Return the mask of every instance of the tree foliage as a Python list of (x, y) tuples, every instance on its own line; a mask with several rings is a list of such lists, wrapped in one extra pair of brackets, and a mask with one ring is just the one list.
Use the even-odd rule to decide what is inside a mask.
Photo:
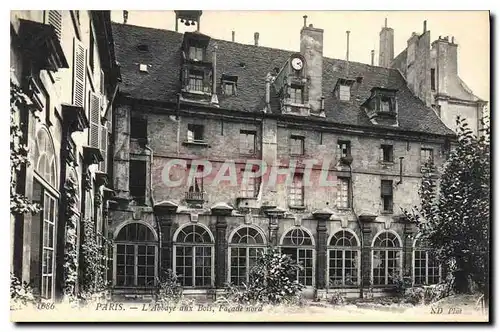
[(437, 260), (443, 264), (453, 263), (455, 278), (454, 282), (455, 290), (459, 292), (467, 292), (470, 288), (470, 280), (483, 291), (487, 289), (489, 246), (490, 210), (490, 126), (482, 120), (483, 128), (478, 136), (474, 135), (464, 119), (457, 118), (457, 130), (458, 140), (456, 145), (449, 155), (440, 172), (440, 178), (435, 178), (435, 165), (427, 165), (428, 171), (424, 173), (419, 193), (422, 205), (414, 207), (413, 212), (405, 211), (406, 216), (412, 221), (417, 223), (423, 240), (435, 251)]
[(12, 215), (21, 215), (26, 213), (37, 214), (40, 210), (40, 206), (30, 201), (25, 195), (18, 193), (17, 188), (17, 178), (20, 172), (24, 167), (29, 165), (27, 144), (23, 144), (23, 133), (19, 119), (19, 115), (21, 111), (33, 109), (34, 106), (30, 99), (22, 90), (22, 89), (11, 80), (10, 83), (10, 174), (11, 178), (10, 189), (10, 210)]

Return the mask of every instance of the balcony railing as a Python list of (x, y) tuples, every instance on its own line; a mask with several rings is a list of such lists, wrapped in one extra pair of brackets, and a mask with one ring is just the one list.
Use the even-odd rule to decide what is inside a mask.
[(199, 202), (203, 202), (205, 199), (205, 193), (203, 192), (196, 192), (192, 191), (194, 192), (185, 192), (185, 199), (186, 201)]

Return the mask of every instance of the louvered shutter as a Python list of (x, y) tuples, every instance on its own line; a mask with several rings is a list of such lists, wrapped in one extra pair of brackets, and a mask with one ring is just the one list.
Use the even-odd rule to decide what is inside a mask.
[(46, 12), (47, 17), (46, 18), (46, 23), (47, 23), (54, 27), (55, 32), (59, 40), (61, 40), (62, 26), (62, 11), (54, 10), (49, 10), (48, 13)]
[(99, 168), (99, 170), (106, 173), (107, 171), (107, 157), (108, 131), (106, 127), (102, 125), (100, 131), (100, 142), (101, 146), (100, 147), (102, 155), (104, 159), (104, 161), (100, 163)]
[(86, 59), (85, 48), (81, 42), (78, 39), (74, 38), (74, 47), (73, 70), (73, 105), (83, 107), (85, 107), (85, 67)]
[(98, 94), (90, 92), (90, 124), (89, 139), (89, 143), (91, 147), (100, 148), (99, 132), (101, 127), (100, 120), (100, 98)]

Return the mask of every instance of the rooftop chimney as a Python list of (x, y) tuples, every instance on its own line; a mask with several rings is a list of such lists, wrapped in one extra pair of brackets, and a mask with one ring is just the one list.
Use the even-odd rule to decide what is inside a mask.
[(371, 50), (371, 65), (374, 66), (374, 55), (375, 51), (373, 50)]
[(125, 10), (123, 12), (123, 24), (127, 24), (128, 18), (128, 12), (129, 11)]
[(394, 29), (387, 27), (387, 17), (385, 20), (385, 25), (382, 29), (380, 33), (379, 61), (379, 66), (388, 68), (394, 58)]
[(349, 61), (349, 39), (350, 31), (346, 31), (347, 39), (347, 44), (346, 57), (346, 61)]
[(424, 20), (423, 25), (423, 32), (424, 34), (427, 30), (427, 22), (428, 21)]
[(259, 38), (259, 32), (255, 32), (254, 35), (254, 45), (257, 46), (258, 46)]
[(233, 29), (232, 34), (232, 42), (235, 42), (235, 32)]
[(300, 52), (305, 60), (305, 74), (309, 80), (307, 92), (309, 104), (311, 108), (311, 113), (321, 114), (322, 81), (323, 67), (323, 29), (314, 28), (312, 24), (307, 25), (302, 28), (300, 32)]
[(307, 20), (308, 16), (306, 15), (303, 16), (304, 22), (304, 27), (308, 26), (307, 25)]

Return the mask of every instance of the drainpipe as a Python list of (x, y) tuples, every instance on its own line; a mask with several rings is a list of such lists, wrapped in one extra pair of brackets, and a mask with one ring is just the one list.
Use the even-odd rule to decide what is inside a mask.
[(362, 225), (357, 214), (356, 213), (354, 207), (353, 182), (352, 167), (350, 163), (349, 164), (349, 171), (351, 180), (350, 181), (350, 188), (351, 210), (355, 217), (359, 228), (360, 230), (360, 248), (361, 246), (360, 255), (360, 276), (361, 274), (360, 283), (360, 298), (363, 298), (364, 279), (363, 276), (363, 265), (364, 261), (363, 256), (364, 249), (363, 230)]
[(155, 220), (157, 229), (158, 239), (158, 262), (161, 262), (162, 245), (162, 240), (161, 242), (162, 237), (160, 224), (158, 220), (154, 215), (154, 209), (155, 203), (153, 195), (153, 175), (152, 171), (153, 165), (153, 151), (151, 147), (147, 144), (146, 144), (144, 148), (150, 152), (150, 177), (149, 190), (151, 207), (153, 210), (153, 219)]

